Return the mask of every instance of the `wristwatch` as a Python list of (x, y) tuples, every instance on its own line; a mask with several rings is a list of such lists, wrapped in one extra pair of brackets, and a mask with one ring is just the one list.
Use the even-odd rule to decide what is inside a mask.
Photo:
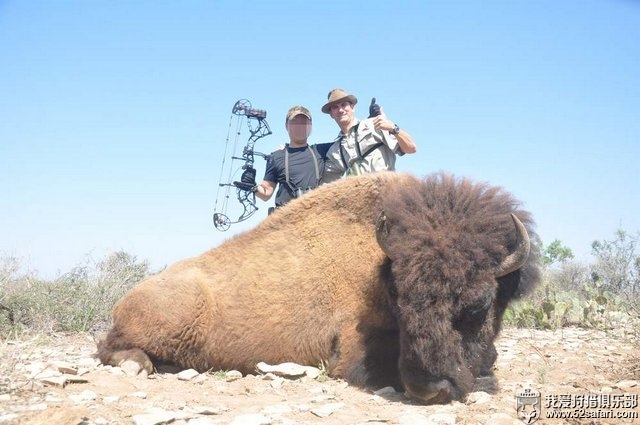
[(389, 133), (392, 135), (396, 136), (400, 131), (400, 129), (398, 125), (396, 124), (394, 124), (394, 128), (391, 130), (389, 130)]

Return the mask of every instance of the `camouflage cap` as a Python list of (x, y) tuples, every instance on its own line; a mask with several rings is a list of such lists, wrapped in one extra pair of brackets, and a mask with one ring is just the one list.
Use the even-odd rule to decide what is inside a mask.
[(296, 105), (289, 109), (286, 116), (286, 122), (287, 122), (292, 119), (296, 116), (299, 115), (303, 115), (307, 117), (311, 121), (312, 119), (311, 114), (309, 110), (303, 106), (299, 105)]

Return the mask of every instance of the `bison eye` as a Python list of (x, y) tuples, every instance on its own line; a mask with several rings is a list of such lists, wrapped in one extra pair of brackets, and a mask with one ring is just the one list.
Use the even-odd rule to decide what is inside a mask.
[(475, 300), (472, 303), (461, 306), (454, 320), (454, 327), (459, 330), (471, 330), (480, 329), (487, 318), (487, 314), (492, 304), (494, 299), (492, 294), (485, 294), (485, 295)]

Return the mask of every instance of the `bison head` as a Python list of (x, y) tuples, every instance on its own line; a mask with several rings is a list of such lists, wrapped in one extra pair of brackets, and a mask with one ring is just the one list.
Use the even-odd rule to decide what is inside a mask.
[[(530, 255), (530, 239), (525, 225), (514, 213), (514, 202), (509, 195), (498, 189), (462, 182), (445, 180), (430, 182), (410, 194), (401, 190), (388, 196), (386, 206), (377, 223), (378, 242), (391, 261), (391, 272), (386, 286), (390, 304), (398, 323), (400, 351), (398, 365), (402, 384), (409, 395), (424, 403), (444, 403), (465, 397), (472, 389), (477, 378), (488, 373), (496, 357), (493, 343), (499, 330), (501, 318), (508, 301), (519, 293), (522, 268), (533, 267), (534, 255)], [(528, 222), (528, 215), (522, 211), (518, 213)], [(537, 280), (537, 273), (530, 274), (532, 279)]]

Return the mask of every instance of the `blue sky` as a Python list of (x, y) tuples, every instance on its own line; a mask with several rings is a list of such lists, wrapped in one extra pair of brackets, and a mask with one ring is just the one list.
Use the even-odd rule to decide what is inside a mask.
[[(398, 159), (398, 169), (420, 176), (442, 170), (499, 185), (513, 192), (534, 215), (544, 243), (559, 239), (582, 260), (589, 261), (592, 240), (611, 239), (617, 229), (640, 232), (640, 3), (632, 0), (323, 2), (141, 1), (0, 1), (0, 256), (15, 256), (45, 277), (53, 277), (90, 258), (98, 259), (115, 250), (125, 250), (157, 268), (200, 253), (257, 224), (273, 201), (264, 203), (253, 218), (221, 234), (211, 221), (232, 107), (238, 99), (249, 99), (254, 107), (266, 109), (273, 134), (257, 142), (256, 149), (268, 153), (287, 140), (283, 117), (290, 106), (303, 103), (315, 114), (311, 142), (332, 142), (338, 130), (334, 122), (320, 111), (330, 88), (343, 87), (360, 98), (356, 114), (363, 118), (374, 95), (392, 120), (411, 133), (418, 145), (418, 153)], [(260, 179), (265, 165), (260, 158), (256, 163)]]

